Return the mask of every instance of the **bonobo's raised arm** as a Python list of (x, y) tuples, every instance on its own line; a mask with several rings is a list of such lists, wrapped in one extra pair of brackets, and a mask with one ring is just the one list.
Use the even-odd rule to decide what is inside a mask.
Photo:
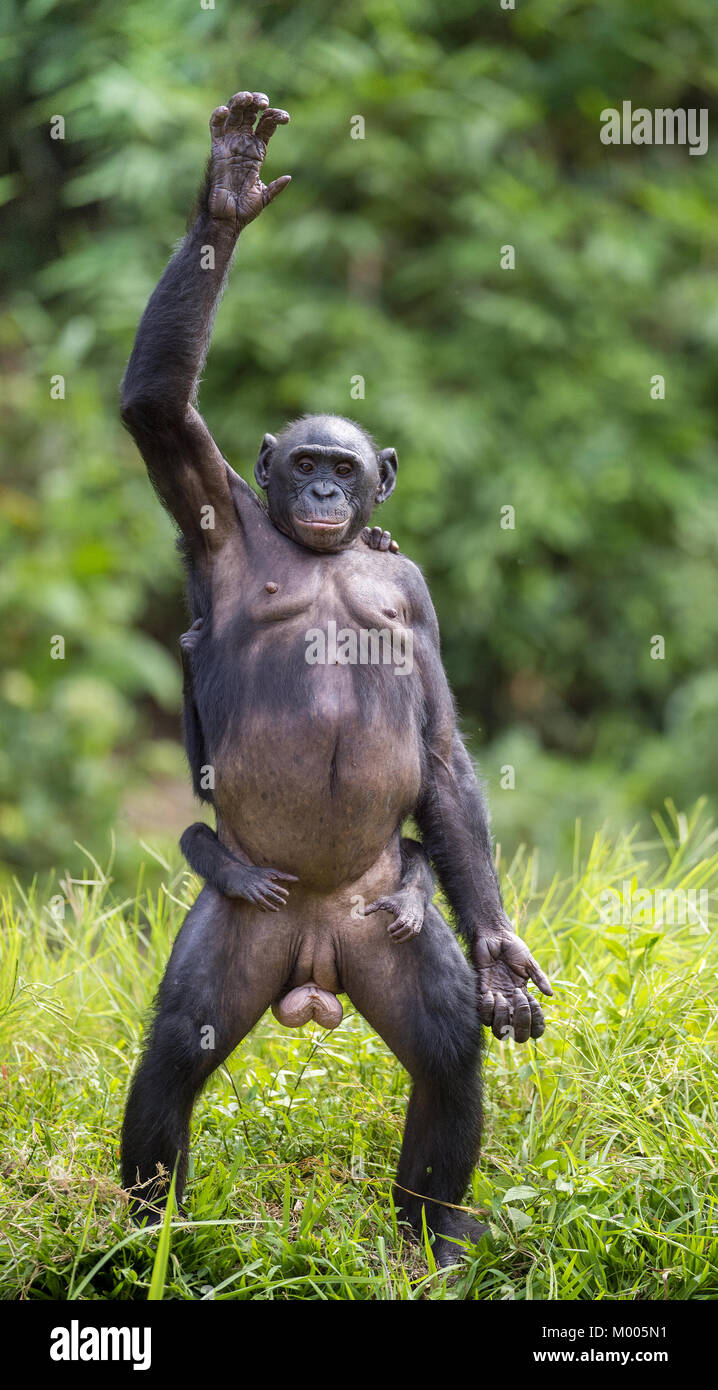
[[(144, 313), (122, 387), (122, 418), (138, 444), (154, 486), (190, 544), (199, 549), (221, 545), (236, 521), (224, 461), (196, 407), (198, 378), (208, 349), (213, 320), (240, 232), (291, 181), (286, 175), (265, 186), (259, 178), (268, 142), (276, 127), (289, 121), (286, 111), (270, 108), (265, 94), (241, 92), (213, 113), (210, 123), (212, 142), (210, 158), (194, 224), (168, 266)], [(214, 526), (202, 527), (203, 507), (214, 507)]]
[(495, 868), (487, 813), (474, 768), (457, 729), (453, 702), (440, 657), (438, 626), (427, 588), (416, 570), (414, 601), (415, 624), (426, 633), (426, 665), (423, 676), (426, 716), (422, 784), (415, 817), (422, 833), (424, 847), (434, 864), (459, 930), (469, 945), (479, 979), (479, 1015), (500, 1039), (511, 1031), (519, 1043), (544, 1032), (543, 1014), (536, 1000), (525, 992), (530, 978), (544, 994), (552, 995), (551, 985), (522, 940), (515, 933), (505, 911)]

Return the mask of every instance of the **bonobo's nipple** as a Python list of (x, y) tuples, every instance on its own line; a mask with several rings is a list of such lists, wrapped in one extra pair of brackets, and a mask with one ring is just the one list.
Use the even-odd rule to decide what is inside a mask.
[(392, 619), (398, 617), (398, 613), (396, 609), (390, 607), (388, 608), (384, 608), (382, 611), (385, 616)]
[(276, 582), (271, 581), (265, 582), (265, 589), (268, 593), (272, 594), (277, 592), (279, 587)]

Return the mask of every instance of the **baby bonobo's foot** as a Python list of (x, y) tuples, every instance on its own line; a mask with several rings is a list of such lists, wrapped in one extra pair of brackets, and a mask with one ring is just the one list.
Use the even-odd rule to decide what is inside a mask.
[(388, 933), (395, 941), (403, 943), (410, 940), (420, 932), (423, 924), (425, 907), (425, 898), (422, 892), (413, 888), (407, 888), (390, 895), (381, 897), (364, 908), (364, 915), (369, 915), (377, 911), (384, 910), (394, 914), (395, 919), (387, 928)]
[(185, 652), (189, 654), (193, 651), (197, 644), (204, 625), (204, 621), (200, 616), (186, 632), (180, 635), (179, 642), (181, 649)]

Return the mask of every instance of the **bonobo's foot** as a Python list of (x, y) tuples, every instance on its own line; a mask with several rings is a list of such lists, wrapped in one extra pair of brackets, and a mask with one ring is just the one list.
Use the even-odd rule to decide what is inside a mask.
[[(159, 1225), (164, 1221), (166, 1210), (166, 1201), (151, 1203), (136, 1197), (131, 1197), (128, 1205), (131, 1219), (135, 1225), (142, 1227)], [(188, 1214), (183, 1205), (176, 1204), (172, 1219), (188, 1220)]]
[(272, 1005), (272, 1012), (279, 1022), (288, 1027), (300, 1027), (312, 1019), (328, 1030), (334, 1029), (342, 1021), (343, 1013), (342, 1005), (333, 993), (320, 988), (312, 980), (292, 990)]
[(254, 866), (235, 861), (222, 873), (221, 891), (226, 897), (242, 899), (255, 905), (264, 911), (278, 911), (286, 905), (289, 891), (282, 881), (297, 882), (297, 876), (273, 869)]
[(542, 1036), (545, 1029), (543, 1012), (536, 999), (528, 994), (527, 983), (531, 979), (545, 995), (552, 996), (553, 992), (550, 983), (523, 941), (513, 931), (507, 921), (507, 927), (478, 935), (474, 941), (473, 951), (479, 984), (479, 1015), (482, 1022), (500, 1039), (511, 1037), (519, 1043)]
[(441, 1233), (437, 1234), (433, 1246), (433, 1253), (438, 1267), (444, 1268), (458, 1263), (467, 1252), (453, 1241), (462, 1241), (472, 1245), (477, 1244), (488, 1228), (486, 1224), (478, 1221), (461, 1211), (447, 1211), (446, 1217), (440, 1218)]
[(192, 625), (188, 631), (180, 635), (179, 640), (180, 646), (184, 652), (191, 653), (197, 645), (204, 621), (200, 616)]
[(385, 551), (389, 550), (393, 553), (398, 553), (399, 549), (398, 544), (393, 540), (389, 531), (383, 529), (379, 526), (370, 527), (366, 526), (360, 533), (361, 539), (371, 548), (377, 550)]
[[(164, 1220), (171, 1180), (167, 1170), (163, 1171), (147, 1182), (128, 1187), (128, 1209), (134, 1223), (141, 1226), (159, 1224)], [(187, 1213), (183, 1206), (175, 1199), (175, 1210), (172, 1217), (187, 1218)]]
[(369, 915), (377, 911), (384, 910), (395, 914), (395, 919), (387, 928), (388, 933), (395, 941), (403, 943), (411, 939), (420, 932), (424, 921), (425, 899), (423, 893), (413, 888), (407, 888), (390, 895), (381, 897), (364, 908), (364, 915)]

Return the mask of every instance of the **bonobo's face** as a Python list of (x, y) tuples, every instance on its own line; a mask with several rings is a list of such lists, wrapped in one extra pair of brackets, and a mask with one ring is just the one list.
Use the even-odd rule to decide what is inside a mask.
[(385, 500), (393, 489), (396, 477), (397, 459), (393, 448), (377, 452), (361, 429), (350, 421), (338, 416), (310, 416), (291, 424), (277, 439), (270, 434), (265, 436), (255, 470), (256, 479), (266, 491), (270, 519), (280, 530), (305, 547), (321, 552), (342, 550), (351, 544), (368, 521), (375, 505)]

